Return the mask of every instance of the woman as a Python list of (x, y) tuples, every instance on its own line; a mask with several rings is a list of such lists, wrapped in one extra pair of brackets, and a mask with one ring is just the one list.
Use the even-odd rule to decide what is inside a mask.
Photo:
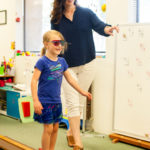
[[(96, 72), (95, 65), (95, 48), (93, 39), (92, 30), (94, 30), (101, 35), (106, 36), (113, 35), (113, 30), (119, 31), (117, 26), (111, 26), (101, 21), (90, 9), (86, 8), (79, 7), (77, 4), (77, 0), (54, 0), (53, 9), (51, 15), (51, 28), (56, 30), (62, 33), (66, 40), (69, 44), (68, 49), (63, 55), (69, 65), (69, 69), (73, 77), (77, 80), (79, 84), (84, 90), (88, 90), (94, 78)], [(83, 145), (81, 141), (80, 134), (80, 113), (82, 113), (84, 100), (82, 96), (79, 96), (77, 92), (67, 84), (65, 80), (63, 82), (63, 90), (64, 90), (66, 106), (68, 111), (68, 116), (70, 127), (67, 133), (68, 145), (74, 147), (74, 150), (83, 150)]]

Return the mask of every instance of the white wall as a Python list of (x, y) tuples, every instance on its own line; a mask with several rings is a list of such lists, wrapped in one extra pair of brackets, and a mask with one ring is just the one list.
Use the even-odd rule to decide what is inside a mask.
[[(111, 133), (112, 129), (112, 125), (113, 103), (113, 96), (114, 76), (114, 59), (115, 41), (115, 37), (116, 36), (107, 38), (106, 45), (106, 58), (104, 59), (97, 58), (97, 62), (99, 67), (97, 69), (98, 71), (93, 86), (93, 117), (94, 115), (93, 127), (96, 132), (107, 134)], [(128, 1), (126, 0), (120, 0), (122, 1), (114, 0), (107, 0), (107, 23), (114, 25), (120, 24), (124, 24), (128, 23)]]
[(20, 50), (23, 51), (24, 49), (24, 0), (16, 0), (16, 17), (19, 17), (20, 18), (20, 22), (16, 23), (16, 50)]
[(7, 24), (5, 25), (0, 25), (0, 54), (1, 52), (0, 59), (0, 63), (2, 60), (3, 56), (7, 56), (5, 57), (8, 58), (10, 53), (11, 42), (16, 40), (16, 24), (15, 20), (16, 14), (16, 0), (0, 0), (0, 9), (3, 10), (7, 10)]
[[(22, 7), (22, 1), (24, 0), (0, 0), (0, 10), (7, 10), (7, 24), (5, 25), (0, 25), (0, 54), (1, 52), (0, 58), (0, 62), (3, 61), (3, 56), (5, 56), (7, 60), (11, 57), (13, 56), (13, 51), (11, 49), (11, 42), (15, 41), (16, 43), (16, 49), (22, 49), (23, 47), (23, 18), (22, 14), (19, 14), (23, 12), (19, 9), (18, 8)], [(16, 22), (16, 17), (21, 17), (21, 22), (19, 23)]]

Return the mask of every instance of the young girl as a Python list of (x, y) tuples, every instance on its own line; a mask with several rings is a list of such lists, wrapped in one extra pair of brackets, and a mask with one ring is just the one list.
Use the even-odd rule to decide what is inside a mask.
[[(43, 41), (44, 47), (42, 50), (42, 56), (36, 63), (31, 83), (31, 89), (33, 98), (34, 106), (34, 112), (35, 110), (34, 119), (37, 121), (44, 124), (44, 128), (42, 138), (42, 150), (54, 150), (55, 145), (56, 141), (59, 124), (60, 121), (62, 116), (62, 107), (60, 95), (60, 92), (62, 80), (63, 75), (71, 86), (75, 89), (81, 94), (91, 100), (92, 97), (90, 93), (83, 91), (79, 86), (77, 82), (73, 79), (68, 70), (68, 66), (64, 58), (57, 56), (65, 50), (67, 44), (66, 43), (61, 33), (57, 31), (53, 30), (46, 32), (43, 37)], [(37, 89), (37, 85), (38, 83), (38, 87)]]

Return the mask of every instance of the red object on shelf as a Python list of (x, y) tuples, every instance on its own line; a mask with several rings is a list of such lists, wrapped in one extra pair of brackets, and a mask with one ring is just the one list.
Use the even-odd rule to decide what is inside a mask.
[(8, 83), (12, 83), (12, 80), (13, 79), (9, 78), (5, 81)]
[(18, 50), (15, 52), (20, 53), (21, 53), (21, 50)]
[(24, 117), (29, 117), (30, 115), (30, 102), (22, 102), (22, 106), (23, 112)]
[(4, 87), (5, 85), (5, 84), (4, 80), (0, 80), (0, 87)]

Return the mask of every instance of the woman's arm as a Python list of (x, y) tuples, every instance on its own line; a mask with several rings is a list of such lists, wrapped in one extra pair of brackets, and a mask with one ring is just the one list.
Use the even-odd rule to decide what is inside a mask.
[(41, 74), (41, 71), (36, 68), (35, 67), (31, 82), (31, 89), (34, 105), (34, 109), (35, 113), (39, 114), (39, 116), (42, 112), (43, 107), (42, 106), (39, 100), (37, 93), (37, 85), (39, 78)]
[(108, 24), (105, 23), (99, 19), (95, 13), (90, 10), (89, 9), (89, 14), (92, 26), (92, 30), (93, 29), (98, 33), (104, 36), (111, 36), (109, 35), (113, 36), (113, 30), (117, 30), (115, 31), (119, 32), (119, 30), (118, 26), (112, 26)]
[(85, 96), (90, 100), (92, 99), (92, 97), (91, 93), (87, 92), (80, 88), (80, 87), (73, 77), (71, 75), (69, 71), (68, 72), (68, 68), (64, 73), (64, 76), (69, 84), (82, 95)]

